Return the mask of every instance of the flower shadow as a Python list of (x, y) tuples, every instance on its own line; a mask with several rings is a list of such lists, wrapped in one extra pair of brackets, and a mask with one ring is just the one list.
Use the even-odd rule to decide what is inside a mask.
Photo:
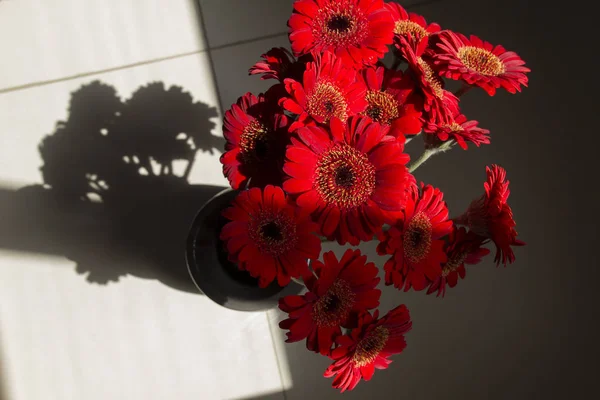
[(216, 125), (213, 120), (218, 116), (217, 109), (196, 101), (183, 88), (174, 86), (168, 88), (161, 82), (154, 82), (140, 88), (127, 100), (122, 101), (112, 86), (94, 80), (72, 93), (67, 120), (58, 122), (54, 131), (40, 142), (39, 150), (43, 164), (40, 169), (44, 184), (24, 187), (16, 191), (0, 189), (0, 248), (64, 256), (76, 263), (76, 272), (86, 275), (86, 281), (104, 285), (129, 275), (141, 278), (155, 279), (175, 289), (198, 293), (188, 274), (185, 259), (186, 236), (194, 216), (204, 203), (224, 188), (216, 186), (192, 185), (187, 181), (198, 151), (212, 153), (224, 147), (224, 139), (210, 134)]

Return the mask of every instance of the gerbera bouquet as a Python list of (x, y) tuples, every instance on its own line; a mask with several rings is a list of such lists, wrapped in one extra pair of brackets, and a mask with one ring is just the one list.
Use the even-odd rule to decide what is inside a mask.
[[(383, 268), (385, 285), (442, 296), (465, 275), (465, 265), (476, 264), (490, 252), (485, 245), (494, 245), (496, 265), (514, 262), (513, 246), (525, 244), (518, 239), (512, 212), (508, 202), (509, 190), (505, 170), (496, 165), (489, 166), (482, 196), (474, 200), (463, 214), (451, 219), (441, 190), (417, 181), (413, 173), (428, 158), (457, 146), (489, 144), (489, 131), (478, 127), (478, 122), (465, 117), (460, 109), (460, 97), (472, 88), (480, 87), (492, 96), (499, 87), (513, 94), (528, 84), (527, 69), (516, 54), (482, 40), (443, 29), (394, 3), (385, 4), (382, 0), (296, 0), (288, 23), (291, 50), (272, 48), (248, 71), (275, 82), (264, 94), (244, 94), (224, 115), (225, 152), (221, 159), (225, 176), (239, 195), (224, 213), (228, 221), (221, 233), (230, 260), (257, 279), (261, 288), (274, 283), (283, 286), (295, 280), (304, 284), (307, 290), (301, 295), (282, 297), (278, 306), (290, 316), (279, 324), (287, 332), (288, 342), (305, 340), (308, 349), (334, 360), (324, 376), (334, 377), (333, 386), (343, 391), (353, 389), (361, 379), (370, 380), (375, 370), (388, 368), (391, 355), (402, 352), (411, 323), (408, 309), (403, 304), (379, 317), (379, 269), (356, 249), (348, 249), (339, 260), (331, 251), (320, 255), (322, 240), (355, 246), (365, 241), (378, 240), (377, 253), (390, 256)], [(423, 154), (411, 163), (404, 150), (407, 142), (422, 137)], [(462, 81), (462, 87), (454, 93), (446, 89), (444, 78)], [(387, 67), (381, 60), (390, 49), (394, 60)]]

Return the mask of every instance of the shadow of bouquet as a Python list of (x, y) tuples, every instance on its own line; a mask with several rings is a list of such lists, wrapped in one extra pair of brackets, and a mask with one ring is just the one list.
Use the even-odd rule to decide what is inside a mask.
[(0, 213), (4, 222), (0, 232), (0, 247), (63, 255), (77, 263), (77, 273), (86, 274), (87, 281), (104, 284), (128, 275), (158, 280), (176, 289), (197, 292), (188, 276), (185, 261), (185, 238), (194, 215), (204, 203), (223, 188), (215, 186), (189, 185), (188, 178), (198, 151), (213, 153), (224, 148), (224, 139), (210, 134), (216, 124), (211, 120), (218, 116), (216, 108), (193, 100), (192, 96), (180, 87), (167, 87), (161, 82), (151, 83), (136, 90), (129, 99), (122, 101), (112, 86), (94, 80), (71, 94), (68, 120), (58, 122), (54, 132), (41, 141), (39, 149), (43, 164), (40, 168), (44, 184), (25, 187), (15, 192), (0, 189)]

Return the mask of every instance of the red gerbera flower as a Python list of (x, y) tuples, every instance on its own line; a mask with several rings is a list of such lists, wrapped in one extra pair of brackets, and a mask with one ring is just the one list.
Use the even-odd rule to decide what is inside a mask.
[(425, 18), (417, 14), (408, 12), (400, 5), (394, 2), (386, 3), (386, 5), (391, 14), (395, 24), (394, 31), (395, 35), (400, 35), (409, 38), (409, 36), (419, 41), (421, 38), (440, 31), (440, 26), (436, 23), (427, 24)]
[(515, 256), (511, 246), (518, 246), (526, 244), (517, 239), (516, 224), (514, 220), (512, 210), (507, 203), (508, 198), (510, 194), (509, 183), (506, 179), (506, 170), (496, 165), (486, 167), (487, 181), (484, 185), (485, 192), (480, 198), (473, 201), (465, 213), (456, 219), (457, 224), (468, 225), (473, 232), (485, 238), (491, 239), (496, 244), (496, 252), (494, 261), (499, 265), (501, 261), (505, 265), (514, 262)]
[(266, 101), (264, 95), (254, 96), (251, 92), (243, 96), (225, 113), (223, 130), (226, 141), (225, 152), (220, 159), (223, 166), (223, 171), (234, 190), (245, 186), (250, 179), (250, 186), (263, 187), (268, 184), (281, 184), (282, 176), (282, 166), (285, 153), (285, 147), (289, 141), (288, 128), (288, 119), (277, 105)]
[(439, 189), (435, 189), (430, 185), (425, 186), (421, 184), (421, 192), (415, 186), (407, 202), (403, 217), (384, 234), (383, 239), (377, 248), (379, 255), (391, 254), (392, 256), (384, 265), (386, 285), (393, 285), (397, 288), (407, 291), (411, 288), (418, 291), (423, 289), (442, 274), (442, 265), (447, 261), (442, 238), (450, 233), (452, 228), (452, 221), (448, 220), (448, 211), (443, 198), (443, 194)]
[(386, 369), (392, 361), (388, 357), (402, 352), (407, 345), (404, 336), (412, 327), (409, 312), (405, 305), (401, 305), (387, 313), (384, 317), (378, 320), (378, 310), (371, 316), (368, 312), (361, 315), (358, 327), (348, 335), (338, 337), (336, 342), (340, 345), (332, 351), (331, 358), (336, 361), (328, 367), (324, 374), (327, 378), (335, 376), (332, 386), (342, 392), (353, 389), (363, 378), (366, 382), (372, 378), (375, 369)]
[(419, 133), (422, 127), (422, 124), (420, 120), (421, 112), (417, 111), (415, 104), (411, 101), (414, 96), (411, 96), (415, 88), (414, 83), (410, 76), (399, 71), (391, 70), (384, 67), (368, 68), (364, 71), (365, 81), (367, 86), (366, 99), (368, 105), (363, 114), (368, 116), (376, 122), (391, 127), (390, 134), (396, 138)]
[(454, 228), (451, 233), (445, 250), (447, 255), (447, 261), (442, 267), (442, 273), (437, 279), (433, 281), (428, 290), (427, 294), (437, 291), (437, 296), (444, 296), (446, 291), (446, 283), (451, 287), (455, 287), (459, 278), (464, 279), (466, 273), (465, 264), (478, 264), (482, 258), (490, 253), (489, 249), (481, 247), (485, 239), (471, 232), (469, 232), (463, 227), (458, 228)]
[(291, 131), (305, 125), (309, 125), (315, 122), (327, 124), (333, 116), (345, 122), (349, 116), (362, 112), (366, 107), (365, 93), (366, 88), (362, 79), (355, 70), (346, 68), (341, 60), (330, 53), (326, 53), (321, 56), (317, 54), (316, 61), (307, 64), (303, 77), (303, 83), (290, 79), (285, 79), (285, 88), (290, 97), (281, 99), (280, 104), (289, 112), (300, 115), (290, 128)]
[(521, 86), (527, 87), (528, 79), (525, 74), (531, 70), (524, 66), (525, 62), (514, 52), (507, 51), (501, 45), (495, 46), (472, 35), (468, 38), (461, 34), (448, 31), (441, 34), (437, 45), (438, 49), (434, 62), (441, 75), (457, 80), (461, 79), (469, 84), (481, 87), (492, 97), (495, 93), (496, 89), (502, 87), (513, 94), (521, 90)]
[(444, 82), (435, 72), (432, 66), (432, 62), (425, 53), (430, 39), (426, 36), (418, 41), (407, 40), (404, 36), (399, 36), (396, 42), (396, 46), (409, 65), (409, 69), (414, 75), (423, 96), (423, 108), (427, 112), (426, 121), (434, 123), (447, 123), (452, 120), (452, 116), (458, 113), (458, 98), (450, 92), (444, 89)]
[(389, 12), (384, 6), (383, 0), (297, 0), (294, 4), (294, 11), (288, 23), (290, 29), (289, 36), (293, 52), (298, 55), (305, 54), (310, 52), (321, 53), (328, 51), (332, 52), (343, 59), (345, 63), (359, 67), (364, 64), (372, 65), (388, 51), (387, 45), (392, 44), (394, 23)]
[(474, 144), (478, 147), (482, 144), (490, 144), (489, 134), (489, 130), (477, 127), (478, 121), (473, 120), (469, 122), (464, 114), (459, 114), (454, 117), (451, 123), (437, 124), (429, 122), (423, 130), (443, 142), (453, 138), (457, 142), (459, 146), (465, 150), (467, 149), (467, 142), (470, 142)]
[(317, 227), (307, 216), (300, 213), (293, 203), (291, 203), (281, 188), (268, 185), (264, 189), (254, 188), (241, 192), (232, 203), (232, 206), (223, 211), (223, 216), (230, 220), (222, 229), (220, 237), (225, 242), (230, 261), (236, 263), (240, 269), (248, 271), (253, 277), (258, 278), (260, 287), (267, 287), (275, 278), (280, 286), (288, 285), (291, 277), (300, 277), (308, 271), (307, 259), (317, 259), (320, 253), (321, 241), (314, 233)]
[(297, 61), (294, 57), (288, 50), (282, 47), (273, 48), (260, 57), (264, 60), (258, 62), (249, 69), (249, 75), (262, 75), (260, 80), (275, 79), (283, 83), (286, 78), (290, 78), (296, 80), (301, 80), (307, 62), (313, 61), (313, 57), (310, 54), (300, 57)]
[(283, 169), (291, 177), (284, 182), (284, 190), (297, 197), (297, 205), (311, 214), (320, 227), (320, 233), (330, 240), (336, 239), (340, 244), (350, 243), (356, 246), (361, 240), (367, 241), (380, 231), (385, 219), (381, 211), (401, 211), (406, 199), (406, 188), (412, 177), (408, 172), (405, 165), (409, 158), (403, 151), (403, 144), (391, 136), (387, 136), (389, 128), (373, 122), (367, 117), (352, 117), (346, 125), (336, 119), (331, 120), (330, 130), (315, 126), (306, 127), (298, 130), (299, 140), (293, 139), (286, 153), (287, 160)]
[(348, 249), (344, 254), (339, 262), (332, 251), (323, 254), (324, 263), (315, 260), (312, 265), (316, 277), (310, 274), (303, 278), (309, 292), (299, 296), (287, 296), (280, 299), (279, 304), (280, 309), (289, 314), (289, 318), (281, 322), (279, 326), (283, 329), (289, 329), (286, 342), (296, 342), (306, 338), (307, 348), (312, 351), (329, 354), (335, 338), (341, 334), (341, 326), (349, 328), (356, 326), (357, 313), (378, 307), (381, 291), (375, 288), (381, 279), (377, 277), (378, 269), (372, 262), (366, 263), (367, 257), (362, 255), (359, 250)]

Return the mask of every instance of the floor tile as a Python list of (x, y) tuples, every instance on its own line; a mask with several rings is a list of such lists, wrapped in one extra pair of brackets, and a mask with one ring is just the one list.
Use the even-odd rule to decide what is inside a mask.
[[(223, 145), (219, 109), (207, 53), (200, 54), (94, 76), (0, 94), (0, 303), (2, 372), (9, 398), (16, 400), (38, 398), (72, 399), (241, 399), (281, 393), (282, 386), (266, 313), (245, 313), (226, 310), (198, 293), (188, 278), (184, 255), (185, 239), (193, 216), (208, 198), (226, 185), (218, 159)], [(200, 149), (196, 157), (188, 143), (190, 136)]]
[(215, 72), (215, 77), (217, 84), (223, 109), (226, 110), (230, 108), (232, 104), (236, 102), (238, 98), (247, 92), (251, 92), (257, 94), (265, 91), (277, 81), (273, 80), (262, 80), (257, 76), (251, 76), (247, 73), (250, 67), (260, 60), (260, 56), (269, 50), (274, 47), (284, 47), (289, 48), (288, 36), (284, 34), (273, 38), (265, 39), (239, 45), (227, 47), (211, 51), (211, 56)]
[(198, 23), (196, 6), (193, 0), (174, 0), (168, 2), (168, 6), (161, 0), (57, 0), (50, 2), (42, 0), (5, 0), (0, 2), (0, 54), (2, 58), (2, 72), (0, 76), (0, 89), (41, 81), (55, 79), (91, 71), (96, 71), (158, 58), (201, 50), (205, 47)]
[(263, 36), (287, 32), (287, 21), (292, 12), (293, 0), (255, 0), (251, 1), (241, 0), (200, 0), (201, 7), (207, 38), (208, 45), (213, 48), (241, 41), (247, 41)]
[[(221, 117), (208, 59), (206, 52), (177, 59), (154, 63), (134, 68), (17, 91), (0, 94), (0, 119), (2, 126), (2, 145), (0, 149), (0, 182), (6, 187), (41, 181), (40, 162), (38, 146), (43, 137), (53, 132), (58, 122), (68, 120), (71, 99), (75, 102), (74, 106), (96, 108), (97, 96), (113, 91), (120, 100), (127, 101), (137, 90), (154, 82), (163, 83), (164, 89), (156, 88), (137, 96), (150, 111), (166, 109), (164, 116), (176, 119), (177, 108), (168, 101), (179, 101), (183, 111), (178, 111), (188, 119), (180, 124), (182, 129), (199, 130), (203, 141), (210, 148), (210, 152), (199, 152), (194, 166), (189, 175), (190, 183), (225, 184), (218, 158), (222, 146)], [(73, 100), (71, 94), (87, 86), (79, 100)], [(88, 87), (94, 80), (101, 83), (98, 88)], [(139, 132), (140, 140), (153, 140), (144, 137), (144, 132)], [(174, 90), (167, 91), (174, 85)]]
[(190, 399), (243, 399), (264, 394), (281, 392), (281, 384), (265, 313), (243, 313), (224, 309), (203, 296), (172, 290), (155, 281), (128, 277), (107, 286), (90, 284), (73, 272), (73, 263), (64, 258), (0, 251), (0, 315), (2, 322), (3, 377), (9, 384), (9, 398), (14, 400), (44, 398), (69, 399), (163, 399), (167, 398)]

